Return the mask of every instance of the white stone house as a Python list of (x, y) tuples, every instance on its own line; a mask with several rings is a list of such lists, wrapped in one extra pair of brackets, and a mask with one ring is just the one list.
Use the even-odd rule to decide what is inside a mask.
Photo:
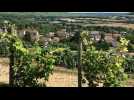
[(26, 34), (30, 34), (30, 37), (32, 41), (38, 41), (39, 39), (39, 32), (37, 30), (27, 29), (22, 29), (24, 30), (19, 30), (18, 32), (18, 36), (23, 39), (24, 37), (25, 39)]
[(101, 37), (100, 34), (100, 32), (98, 31), (92, 31), (90, 32), (91, 38), (92, 40), (99, 41)]

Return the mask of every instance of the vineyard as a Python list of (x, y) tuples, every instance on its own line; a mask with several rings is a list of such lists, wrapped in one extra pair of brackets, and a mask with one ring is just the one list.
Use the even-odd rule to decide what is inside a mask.
[[(1, 86), (5, 84), (6, 86), (17, 87), (76, 87), (80, 86), (85, 87), (111, 87), (134, 86), (134, 80), (133, 76), (134, 68), (134, 57), (132, 54), (134, 50), (133, 34), (134, 30), (122, 27), (117, 27), (101, 26), (90, 26), (84, 27), (77, 25), (64, 25), (65, 29), (59, 25), (55, 26), (56, 25), (46, 26), (51, 29), (45, 30), (46, 34), (41, 34), (43, 33), (37, 31), (32, 28), (27, 28), (27, 30), (20, 30), (22, 27), (16, 25), (10, 22), (5, 22), (0, 25), (2, 27), (0, 33), (0, 80)], [(124, 31), (128, 33), (127, 35)]]
[[(40, 44), (38, 43), (40, 42), (28, 40), (30, 37), (27, 35), (28, 38), (26, 40), (24, 39), (20, 39), (17, 34), (15, 25), (11, 25), (3, 24), (10, 29), (6, 32), (1, 32), (1, 48), (2, 46), (1, 53), (1, 60), (6, 58), (6, 59), (10, 61), (6, 62), (1, 62), (1, 67), (5, 65), (3, 64), (7, 65), (5, 67), (9, 68), (9, 75), (8, 72), (6, 73), (8, 77), (7, 76), (7, 80), (9, 80), (9, 85), (17, 87), (32, 87), (30, 86), (39, 87), (46, 87), (46, 82), (48, 81), (49, 77), (49, 76), (53, 74), (54, 67), (58, 66), (68, 69), (66, 68), (74, 70), (73, 69), (76, 67), (78, 61), (77, 56), (77, 51), (71, 51), (71, 49), (65, 46), (64, 48), (63, 45), (64, 44), (60, 45), (50, 44), (49, 46), (45, 47)], [(77, 84), (77, 81), (74, 83)], [(43, 82), (40, 81), (43, 80)]]

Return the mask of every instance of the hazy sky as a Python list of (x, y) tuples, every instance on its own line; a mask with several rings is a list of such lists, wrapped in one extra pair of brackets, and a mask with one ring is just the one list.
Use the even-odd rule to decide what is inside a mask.
[(129, 13), (127, 12), (68, 12), (71, 13)]

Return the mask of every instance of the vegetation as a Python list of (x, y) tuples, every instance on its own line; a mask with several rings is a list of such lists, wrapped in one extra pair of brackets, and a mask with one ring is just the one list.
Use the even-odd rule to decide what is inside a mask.
[(101, 33), (101, 37), (99, 41), (96, 43), (95, 42), (95, 46), (97, 50), (105, 50), (103, 51), (107, 50), (111, 47), (110, 43), (107, 43), (105, 39), (105, 34), (103, 33)]
[(69, 49), (65, 49), (64, 51), (60, 52), (58, 51), (53, 54), (56, 56), (56, 65), (59, 65), (64, 66), (68, 68), (75, 68), (77, 66), (78, 62), (78, 52), (76, 51), (72, 51)]
[[(134, 52), (134, 29), (123, 28), (122, 26), (118, 27), (101, 26), (97, 26), (99, 20), (101, 19), (100, 23), (105, 23), (104, 17), (98, 18), (89, 19), (85, 16), (83, 20), (79, 17), (75, 18), (74, 15), (71, 18), (66, 16), (67, 13), (59, 13), (57, 12), (53, 13), (47, 12), (43, 13), (37, 12), (38, 13), (30, 12), (32, 13), (21, 12), (23, 13), (16, 12), (12, 13), (10, 12), (4, 13), (0, 12), (0, 25), (1, 31), (5, 26), (9, 32), (0, 32), (0, 56), (4, 57), (8, 57), (13, 53), (13, 59), (10, 59), (13, 66), (10, 66), (13, 68), (12, 73), (13, 82), (13, 86), (22, 87), (32, 87), (46, 86), (45, 82), (47, 82), (51, 74), (53, 74), (53, 70), (54, 66), (58, 66), (63, 67), (74, 69), (78, 65), (79, 57), (78, 53), (79, 47), (79, 37), (82, 40), (82, 63), (83, 79), (86, 80), (89, 87), (99, 87), (97, 86), (106, 87), (112, 87), (123, 86), (124, 81), (127, 79), (127, 73), (134, 73), (134, 58), (130, 56), (126, 56), (126, 52)], [(32, 36), (30, 32), (20, 39), (17, 34), (17, 31), (21, 31), (24, 29), (35, 30), (39, 30), (39, 37), (40, 41), (32, 41)], [(117, 42), (117, 46), (115, 49), (105, 38), (106, 33), (114, 34), (118, 33), (123, 36), (120, 38), (116, 37)], [(99, 31), (101, 36), (99, 41), (92, 40), (88, 32), (92, 31)], [(3, 20), (8, 20), (11, 22), (15, 23), (15, 25), (7, 24), (6, 22), (3, 26)], [(106, 22), (113, 22), (111, 17), (106, 17), (107, 21)], [(81, 38), (79, 36), (79, 32), (84, 30), (88, 30), (81, 33)], [(44, 80), (43, 84), (40, 83), (40, 79)], [(120, 20), (117, 22), (122, 23)], [(66, 33), (64, 30), (61, 29), (66, 29)], [(51, 32), (53, 34), (48, 34)], [(55, 16), (52, 15), (55, 14)]]
[[(31, 50), (29, 50), (29, 48), (24, 47), (24, 45), (22, 41), (18, 38), (13, 25), (12, 24), (11, 29), (12, 27), (11, 32), (5, 33), (0, 33), (1, 40), (7, 41), (10, 45), (10, 51), (11, 49), (14, 53), (15, 58), (14, 63), (14, 65), (10, 67), (13, 67), (13, 77), (12, 75), (13, 81), (13, 86), (22, 87), (40, 86), (39, 82), (38, 84), (38, 79), (42, 79), (42, 78), (47, 81), (49, 76), (50, 73), (51, 75), (53, 68), (54, 60), (52, 55), (48, 52), (44, 52), (42, 48), (36, 43), (35, 44)], [(13, 57), (12, 59), (14, 59)]]
[(5, 41), (1, 41), (0, 44), (0, 49), (1, 47), (0, 52), (0, 56), (3, 57), (8, 57), (10, 55), (9, 48), (9, 44)]
[(124, 37), (126, 37), (126, 39), (130, 40), (129, 44), (128, 45), (128, 49), (131, 53), (132, 52), (134, 51), (134, 34), (132, 33), (130, 34), (128, 34)]
[(95, 42), (95, 46), (97, 50), (109, 50), (109, 49), (111, 46), (111, 44), (110, 44), (105, 41), (100, 41), (96, 43)]
[(134, 56), (128, 56), (127, 58), (126, 56), (125, 62), (124, 66), (125, 64), (125, 72), (129, 73), (133, 73), (134, 71)]
[[(125, 61), (125, 59), (123, 55), (117, 54), (117, 52), (125, 52), (128, 49), (126, 49), (128, 42), (125, 38), (121, 38), (119, 45), (115, 50), (111, 50), (106, 52), (101, 50), (99, 51), (93, 46), (93, 42), (91, 41), (89, 36), (87, 32), (82, 32), (81, 35), (81, 37), (83, 41), (83, 45), (86, 46), (86, 50), (85, 50), (83, 55), (82, 58), (82, 67), (84, 72), (84, 76), (88, 82), (88, 85), (91, 87), (95, 87), (99, 86), (108, 87), (122, 86), (122, 82), (126, 79), (127, 79), (127, 73), (126, 75), (124, 71), (124, 67), (123, 65)], [(115, 52), (113, 51), (117, 51)]]

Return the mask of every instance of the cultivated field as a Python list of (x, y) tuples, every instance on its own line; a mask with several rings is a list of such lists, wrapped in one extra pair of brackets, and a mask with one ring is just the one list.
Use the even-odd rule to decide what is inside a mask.
[(114, 23), (113, 22), (111, 23), (106, 23), (105, 25), (105, 21), (103, 24), (86, 24), (82, 26), (103, 26), (116, 27), (122, 27), (132, 29), (134, 29), (134, 24), (122, 23), (116, 23), (118, 22)]

